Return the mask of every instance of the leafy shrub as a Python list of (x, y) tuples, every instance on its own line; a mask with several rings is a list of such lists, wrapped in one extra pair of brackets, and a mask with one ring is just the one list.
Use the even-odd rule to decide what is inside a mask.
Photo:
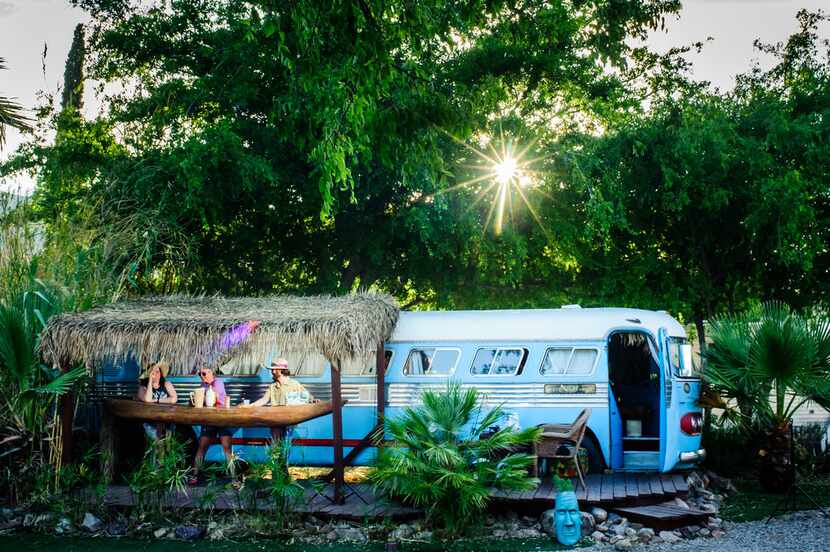
[(487, 506), (492, 488), (511, 490), (528, 490), (538, 484), (538, 480), (530, 476), (528, 472), (533, 463), (533, 455), (519, 451), (530, 447), (542, 431), (538, 427), (517, 431), (507, 427), (499, 429), (485, 439), (478, 438), (484, 430), (499, 423), (504, 415), (500, 406), (485, 412), (478, 404), (478, 392), (475, 388), (465, 389), (453, 381), (444, 391), (423, 391), (421, 405), (407, 408), (401, 416), (386, 421), (386, 429), (395, 444), (381, 450), (374, 473), (370, 476), (377, 488), (425, 510), (428, 522), (432, 523), (449, 538), (459, 536)]
[(257, 509), (256, 499), (259, 495), (266, 494), (273, 508), (273, 519), (278, 531), (283, 531), (290, 516), (290, 507), (304, 496), (305, 488), (290, 476), (288, 468), (288, 460), (291, 447), (290, 439), (285, 438), (267, 448), (267, 460), (262, 463), (252, 464), (250, 473), (245, 480), (244, 489), (251, 502), (251, 508)]
[(150, 442), (142, 461), (136, 469), (128, 477), (128, 487), (135, 497), (139, 510), (144, 511), (149, 509), (159, 513), (163, 512), (167, 496), (174, 492), (183, 492), (186, 488), (186, 483), (192, 469), (189, 465), (184, 444), (175, 439), (173, 435), (168, 435), (154, 442)]

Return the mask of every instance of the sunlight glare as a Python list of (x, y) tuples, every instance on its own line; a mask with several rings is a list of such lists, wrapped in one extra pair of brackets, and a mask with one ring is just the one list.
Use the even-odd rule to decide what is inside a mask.
[(517, 162), (513, 157), (508, 155), (499, 163), (495, 167), (495, 174), (498, 181), (503, 184), (508, 182), (517, 176)]

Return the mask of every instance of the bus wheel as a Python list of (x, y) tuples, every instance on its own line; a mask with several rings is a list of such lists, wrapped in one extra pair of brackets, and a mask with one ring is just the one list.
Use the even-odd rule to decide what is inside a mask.
[(586, 435), (580, 446), (586, 450), (588, 459), (588, 468), (587, 473), (602, 473), (604, 469), (604, 463), (601, 451), (594, 439)]

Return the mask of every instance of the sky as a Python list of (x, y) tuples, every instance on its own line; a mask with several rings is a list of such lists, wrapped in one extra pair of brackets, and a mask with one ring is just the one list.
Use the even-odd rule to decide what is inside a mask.
[[(712, 38), (701, 53), (691, 57), (696, 79), (711, 81), (713, 85), (725, 90), (733, 86), (735, 75), (746, 71), (759, 56), (752, 46), (754, 40), (759, 37), (765, 42), (781, 42), (797, 29), (795, 14), (802, 8), (815, 11), (821, 8), (830, 9), (829, 0), (685, 0), (679, 17), (667, 20), (666, 30), (653, 32), (647, 43), (657, 51)], [(67, 0), (0, 0), (0, 57), (5, 58), (9, 70), (0, 72), (0, 95), (16, 97), (24, 106), (31, 107), (37, 104), (38, 91), (57, 92), (62, 77), (65, 59), (70, 47), (75, 24), (88, 21), (88, 16), (81, 10), (70, 7)], [(7, 135), (6, 147), (0, 158), (16, 148), (25, 139), (17, 131), (11, 130)], [(0, 188), (31, 188), (32, 182), (25, 180), (0, 183)], [(87, 115), (93, 116), (97, 104), (89, 97), (86, 102)], [(820, 33), (825, 37), (830, 37), (830, 26), (825, 25)], [(760, 58), (762, 65), (770, 63), (767, 59)], [(46, 57), (42, 57), (45, 45), (47, 50)]]

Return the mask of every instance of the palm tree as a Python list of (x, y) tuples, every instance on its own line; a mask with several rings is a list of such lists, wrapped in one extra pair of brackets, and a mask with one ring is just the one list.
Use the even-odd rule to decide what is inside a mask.
[[(6, 138), (6, 127), (11, 127), (23, 131), (31, 130), (30, 119), (25, 115), (23, 107), (13, 99), (0, 95), (0, 150), (4, 146)], [(4, 58), (0, 57), (0, 70), (7, 69)]]
[(528, 475), (534, 456), (516, 450), (529, 447), (539, 436), (540, 428), (531, 428), (519, 431), (504, 426), (485, 439), (478, 438), (484, 431), (499, 423), (504, 416), (501, 406), (485, 412), (478, 404), (478, 391), (473, 388), (464, 390), (454, 381), (442, 392), (428, 390), (423, 392), (420, 406), (407, 408), (401, 417), (386, 420), (386, 430), (396, 445), (381, 451), (372, 479), (380, 489), (426, 510), (428, 519), (444, 529), (449, 537), (457, 536), (466, 528), (474, 516), (485, 508), (490, 498), (490, 489), (529, 490), (539, 482)]
[(830, 321), (826, 314), (818, 311), (806, 316), (799, 315), (782, 303), (771, 302), (752, 312), (718, 317), (711, 322), (711, 345), (706, 352), (707, 364), (704, 377), (713, 388), (735, 405), (739, 423), (747, 431), (758, 427), (764, 437), (760, 447), (760, 477), (762, 485), (769, 490), (785, 490), (791, 483), (789, 431), (795, 411), (807, 401), (813, 401), (825, 408), (830, 407)]

